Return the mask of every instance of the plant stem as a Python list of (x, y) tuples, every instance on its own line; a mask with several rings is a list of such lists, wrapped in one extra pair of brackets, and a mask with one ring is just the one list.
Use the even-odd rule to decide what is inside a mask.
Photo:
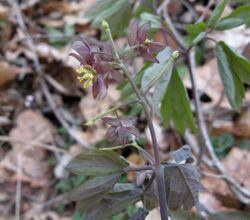
[(157, 185), (159, 201), (160, 206), (161, 220), (168, 220), (168, 214), (167, 203), (165, 186), (163, 168), (161, 165), (159, 150), (155, 132), (152, 120), (149, 109), (144, 96), (141, 94), (137, 86), (130, 75), (129, 71), (128, 71), (120, 57), (117, 50), (113, 40), (110, 28), (106, 24), (105, 28), (104, 28), (108, 35), (117, 60), (118, 64), (123, 72), (130, 83), (137, 97), (140, 101), (145, 113), (146, 119), (147, 119), (151, 137), (155, 160), (155, 172)]

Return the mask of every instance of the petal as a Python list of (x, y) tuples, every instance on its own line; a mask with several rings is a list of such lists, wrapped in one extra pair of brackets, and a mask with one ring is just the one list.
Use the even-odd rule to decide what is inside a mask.
[(109, 141), (114, 141), (116, 138), (116, 127), (114, 126), (110, 126), (112, 127), (109, 127), (106, 133), (106, 136)]
[(94, 98), (96, 99), (100, 91), (100, 90), (99, 86), (97, 82), (95, 82), (92, 87), (92, 93)]
[(94, 61), (94, 57), (89, 44), (85, 41), (77, 41), (72, 44), (72, 47), (79, 55), (83, 57), (87, 63), (87, 64), (92, 65)]
[(140, 135), (140, 134), (137, 128), (133, 126), (132, 127), (128, 127), (127, 129), (129, 133), (135, 135), (133, 136), (139, 137)]
[(78, 54), (74, 53), (70, 53), (69, 56), (71, 56), (75, 58), (79, 61), (81, 65), (86, 65), (87, 64), (84, 58)]
[(148, 22), (144, 24), (139, 27), (137, 34), (137, 38), (140, 43), (146, 42), (145, 41), (147, 38), (149, 31), (150, 27), (150, 23)]
[(129, 118), (124, 118), (120, 119), (121, 122), (124, 127), (128, 127), (132, 126), (136, 123), (137, 119), (136, 117), (127, 117)]
[(107, 87), (105, 82), (104, 79), (100, 78), (102, 77), (97, 77), (97, 81), (96, 83), (98, 84), (99, 90), (98, 98), (100, 99), (104, 99), (106, 97), (107, 93)]
[(132, 46), (136, 45), (137, 43), (137, 33), (139, 26), (139, 21), (136, 20), (132, 20), (130, 24), (129, 30), (128, 41), (129, 45)]
[(142, 57), (143, 57), (145, 61), (150, 61), (158, 63), (160, 62), (154, 57), (156, 56), (152, 56), (154, 55), (150, 53), (149, 48), (143, 47), (145, 48), (139, 48), (139, 52)]
[(128, 132), (126, 128), (122, 127), (121, 127), (118, 132), (118, 136), (120, 144), (123, 146), (125, 146), (127, 137), (127, 132)]
[(148, 42), (150, 43), (145, 43), (144, 45), (149, 48), (150, 52), (154, 54), (158, 53), (164, 49), (165, 47), (165, 45), (158, 42)]
[(124, 81), (124, 77), (119, 71), (112, 69), (110, 72), (111, 77), (116, 81), (116, 82), (121, 83)]
[(114, 60), (113, 53), (114, 55), (113, 50), (110, 43), (108, 42), (106, 42), (103, 47), (103, 52), (106, 54), (101, 55), (101, 58), (105, 61), (110, 62), (108, 61), (112, 61)]

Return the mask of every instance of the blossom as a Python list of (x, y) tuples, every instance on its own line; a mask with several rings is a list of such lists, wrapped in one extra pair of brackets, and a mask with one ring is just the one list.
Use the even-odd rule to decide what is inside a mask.
[(136, 127), (134, 127), (135, 120), (137, 120), (133, 117), (127, 118), (122, 118), (118, 117), (118, 118), (109, 117), (105, 117), (102, 119), (104, 122), (105, 123), (111, 125), (108, 129), (106, 135), (108, 140), (113, 141), (117, 138), (119, 139), (119, 141), (123, 147), (127, 143), (128, 135), (130, 134), (134, 135), (138, 137), (139, 135), (139, 133)]
[(129, 29), (129, 34), (128, 39), (129, 45), (130, 47), (137, 46), (136, 49), (137, 53), (142, 56), (145, 60), (149, 61), (158, 62), (154, 55), (163, 50), (165, 46), (161, 43), (152, 41), (147, 38), (149, 33), (150, 28), (150, 24), (149, 23), (145, 23), (141, 25), (140, 26), (139, 21), (135, 20), (132, 20)]
[(76, 69), (77, 75), (78, 80), (82, 83), (84, 88), (92, 86), (92, 91), (94, 98), (98, 98), (103, 99), (107, 94), (107, 80), (109, 76), (118, 82), (121, 83), (124, 79), (120, 72), (108, 63), (114, 61), (114, 54), (111, 47), (108, 43), (105, 43), (103, 48), (102, 55), (97, 54), (101, 51), (93, 51), (92, 47), (89, 44), (85, 39), (80, 39), (82, 40), (78, 40), (72, 44), (72, 48), (74, 49), (76, 53), (70, 53), (70, 55), (77, 59), (80, 63), (80, 67)]

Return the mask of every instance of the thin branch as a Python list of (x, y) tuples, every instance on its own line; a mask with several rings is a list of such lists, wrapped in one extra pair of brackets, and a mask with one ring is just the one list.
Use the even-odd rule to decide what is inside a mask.
[(46, 144), (36, 141), (30, 140), (26, 140), (18, 138), (11, 137), (7, 136), (0, 136), (0, 141), (9, 142), (17, 142), (27, 144), (30, 146), (42, 148), (50, 151), (58, 153), (69, 154), (69, 152), (63, 149), (61, 149), (55, 146)]
[(206, 17), (208, 12), (210, 8), (214, 2), (214, 0), (209, 0), (209, 1), (206, 6), (205, 9), (201, 15), (198, 19), (196, 23), (202, 22)]
[(21, 202), (21, 195), (22, 181), (21, 183), (22, 175), (22, 169), (23, 161), (22, 152), (21, 152), (17, 154), (17, 164), (18, 168), (17, 173), (16, 190), (15, 208), (15, 220), (20, 220), (20, 216)]

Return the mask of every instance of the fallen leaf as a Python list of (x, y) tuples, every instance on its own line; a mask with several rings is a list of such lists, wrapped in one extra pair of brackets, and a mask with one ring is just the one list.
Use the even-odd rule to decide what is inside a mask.
[(0, 64), (0, 87), (4, 86), (5, 85), (9, 82), (15, 79), (20, 71), (16, 66), (8, 64), (7, 62), (1, 61)]
[(20, 142), (16, 142), (15, 139), (21, 139), (27, 141), (35, 141), (47, 144), (53, 143), (55, 131), (54, 128), (47, 119), (42, 116), (39, 112), (31, 110), (26, 110), (19, 115), (16, 120), (17, 126), (11, 130), (10, 134), (10, 138), (14, 140), (11, 143), (12, 149), (1, 162), (1, 165), (5, 167), (8, 170), (12, 171), (17, 172), (18, 169), (17, 156), (21, 154), (23, 159), (22, 158), (22, 162), (21, 167), (23, 175), (23, 181), (29, 182), (34, 186), (44, 186), (48, 179), (48, 173), (49, 169), (47, 161), (45, 159), (46, 154), (46, 150), (41, 148), (35, 147), (28, 144), (24, 144)]

